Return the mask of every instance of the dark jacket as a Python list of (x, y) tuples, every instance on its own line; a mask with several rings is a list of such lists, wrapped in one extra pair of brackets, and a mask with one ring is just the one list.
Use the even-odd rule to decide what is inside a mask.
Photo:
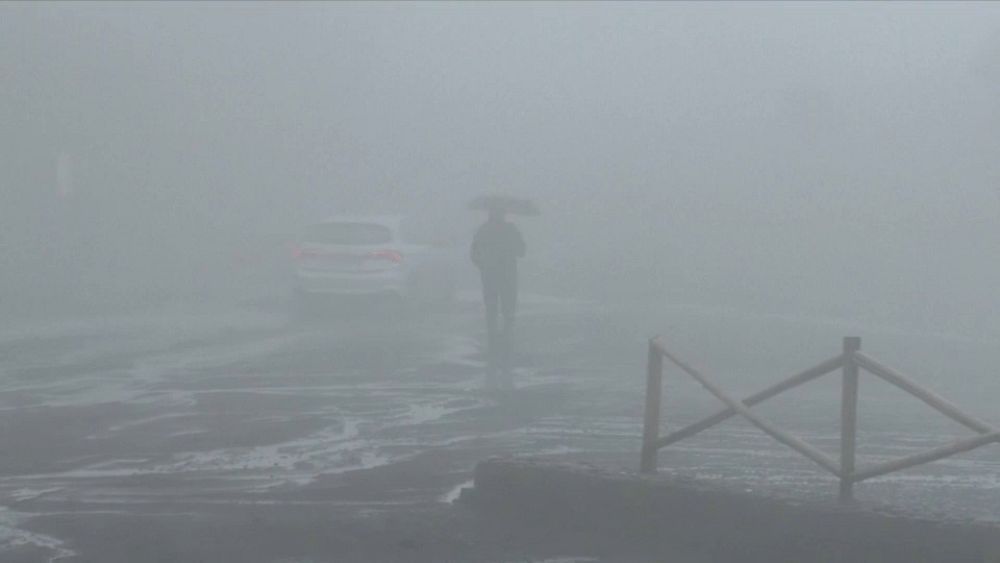
[(493, 276), (516, 275), (517, 269), (517, 259), (523, 257), (526, 252), (526, 246), (520, 231), (512, 223), (504, 221), (488, 221), (479, 228), (474, 237), (470, 252), (472, 261), (480, 270), (484, 276)]

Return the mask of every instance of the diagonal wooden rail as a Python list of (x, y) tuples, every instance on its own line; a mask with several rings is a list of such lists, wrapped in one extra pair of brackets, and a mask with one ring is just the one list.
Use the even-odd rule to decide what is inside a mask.
[[(908, 377), (860, 351), (861, 338), (847, 337), (843, 339), (842, 353), (781, 381), (742, 400), (731, 397), (704, 374), (668, 350), (663, 340), (658, 337), (649, 341), (644, 427), (640, 469), (644, 473), (656, 472), (658, 450), (694, 435), (738, 415), (776, 440), (803, 455), (839, 479), (840, 498), (846, 501), (852, 499), (854, 483), (944, 458), (992, 443), (1000, 443), (1000, 432), (984, 422), (964, 412), (955, 405), (913, 381)], [(860, 373), (862, 369), (894, 385), (919, 399), (944, 415), (976, 432), (978, 436), (859, 470), (855, 467), (857, 404)], [(837, 370), (842, 370), (841, 424), (840, 457), (839, 462), (814, 446), (752, 412), (750, 408), (784, 392)], [(665, 359), (693, 378), (711, 394), (724, 403), (726, 408), (660, 438), (662, 384)]]
[(671, 354), (661, 348), (661, 353), (675, 364), (694, 378), (708, 391), (724, 403), (731, 409), (745, 418), (752, 424), (776, 440), (792, 448), (834, 474), (839, 476), (839, 468), (836, 461), (821, 451), (795, 436), (774, 425), (755, 414), (741, 402), (730, 397), (698, 371)]

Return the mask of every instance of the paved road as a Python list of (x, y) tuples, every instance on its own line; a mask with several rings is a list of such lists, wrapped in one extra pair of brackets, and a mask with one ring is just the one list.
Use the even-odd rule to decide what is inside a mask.
[[(528, 297), (520, 321), (518, 391), (501, 397), (482, 391), (479, 308), (471, 298), (443, 311), (412, 315), (354, 307), (323, 311), (308, 321), (291, 321), (280, 306), (204, 307), (102, 318), (8, 323), (0, 328), (0, 551), (4, 561), (525, 561), (572, 555), (618, 561), (584, 538), (511, 538), (450, 504), (478, 460), (492, 455), (527, 454), (631, 468), (636, 463), (642, 390), (643, 339), (655, 330), (680, 335), (678, 346), (694, 356), (712, 356), (726, 386), (744, 393), (771, 379), (770, 366), (801, 368), (848, 327), (810, 323), (805, 345), (778, 360), (770, 348), (720, 348), (704, 338), (764, 327), (771, 334), (804, 335), (800, 319), (732, 318), (732, 314), (679, 308), (656, 311), (607, 308), (580, 302)], [(832, 480), (746, 426), (732, 423), (661, 454), (664, 470), (772, 494), (826, 498), (833, 494)], [(861, 487), (858, 494), (868, 501), (959, 517), (995, 519), (1000, 505), (999, 458), (995, 450), (982, 451)], [(862, 452), (872, 459), (907, 453), (961, 433), (934, 422), (884, 389), (875, 389), (862, 411)], [(836, 449), (835, 380), (764, 410), (825, 449)], [(670, 378), (666, 403), (669, 423), (691, 421), (717, 406), (692, 384)], [(914, 335), (879, 332), (876, 341), (890, 351), (919, 340)], [(992, 361), (986, 344), (937, 336), (932, 337)], [(997, 388), (984, 381), (964, 384), (989, 396)]]

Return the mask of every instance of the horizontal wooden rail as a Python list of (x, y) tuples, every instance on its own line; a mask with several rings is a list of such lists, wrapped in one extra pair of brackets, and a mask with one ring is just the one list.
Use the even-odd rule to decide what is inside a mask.
[[(783, 392), (818, 378), (839, 368), (843, 365), (843, 355), (839, 355), (786, 379), (742, 400), (742, 404), (749, 407), (759, 404)], [(729, 406), (697, 422), (693, 423), (658, 440), (656, 444), (657, 448), (662, 448), (699, 433), (736, 415), (737, 411)]]
[(924, 452), (908, 456), (881, 464), (862, 470), (856, 471), (852, 477), (852, 481), (860, 481), (945, 458), (955, 454), (971, 450), (993, 442), (1000, 442), (1000, 431), (988, 434), (983, 434)]
[(857, 364), (874, 375), (900, 388), (916, 397), (939, 412), (964, 426), (982, 434), (987, 434), (997, 432), (991, 426), (961, 411), (958, 407), (946, 400), (916, 383), (901, 373), (858, 351), (853, 355)]
[(670, 353), (662, 345), (661, 341), (656, 341), (658, 350), (668, 359), (699, 382), (705, 389), (736, 412), (745, 418), (752, 424), (781, 443), (799, 452), (836, 476), (840, 476), (840, 469), (836, 461), (831, 457), (800, 439), (771, 424), (753, 413), (742, 403), (730, 397), (698, 371)]

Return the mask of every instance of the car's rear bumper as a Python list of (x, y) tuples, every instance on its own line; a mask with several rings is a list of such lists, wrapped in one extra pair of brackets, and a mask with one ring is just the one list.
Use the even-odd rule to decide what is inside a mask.
[(304, 293), (313, 294), (344, 295), (369, 295), (390, 294), (405, 295), (407, 290), (405, 276), (400, 272), (395, 271), (353, 274), (343, 273), (314, 272), (298, 270), (295, 277), (297, 290)]

